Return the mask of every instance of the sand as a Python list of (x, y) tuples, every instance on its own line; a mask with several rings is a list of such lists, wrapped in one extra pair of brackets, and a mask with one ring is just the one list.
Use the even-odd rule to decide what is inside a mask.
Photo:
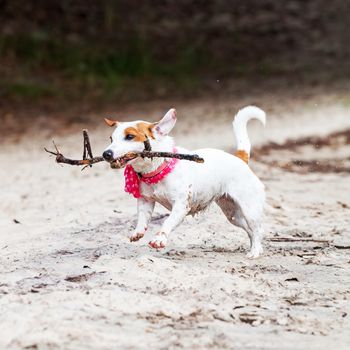
[[(305, 172), (303, 167), (294, 167), (289, 171), (281, 169), (279, 163), (287, 163), (292, 159), (328, 161), (331, 157), (347, 163), (349, 147), (346, 141), (318, 148), (303, 146), (288, 150), (272, 150), (268, 155), (252, 157), (251, 167), (266, 185), (267, 201), (264, 225), (266, 231), (265, 252), (261, 259), (249, 260), (244, 256), (249, 246), (246, 233), (228, 223), (216, 206), (193, 218), (189, 217), (171, 234), (167, 248), (159, 252), (149, 248), (146, 243), (167, 215), (167, 211), (158, 206), (146, 238), (131, 244), (127, 238), (135, 224), (136, 203), (132, 197), (124, 193), (122, 172), (109, 169), (108, 164), (99, 164), (82, 172), (78, 168), (57, 165), (41, 148), (50, 144), (53, 132), (36, 130), (34, 125), (33, 130), (15, 142), (2, 143), (0, 157), (0, 349), (164, 349), (348, 349), (350, 345), (350, 254), (350, 172), (337, 173), (335, 169), (324, 172)], [(191, 148), (202, 147), (216, 147), (232, 151), (234, 145), (231, 122), (237, 108), (253, 101), (268, 111), (268, 123), (265, 129), (255, 122), (251, 123), (249, 131), (255, 150), (271, 141), (280, 142), (312, 135), (326, 136), (332, 132), (350, 129), (350, 109), (343, 99), (328, 95), (297, 98), (292, 100), (285, 96), (276, 97), (267, 94), (251, 98), (220, 99), (216, 101), (198, 100), (178, 103), (178, 124), (174, 133), (178, 144)], [(54, 138), (67, 156), (81, 157), (81, 136), (77, 127)], [(93, 124), (90, 129), (94, 153), (101, 153), (108, 143), (110, 129)], [(162, 102), (131, 106), (124, 115), (140, 117), (142, 113), (160, 117), (165, 108)], [(295, 242), (275, 242), (282, 237), (294, 238)]]

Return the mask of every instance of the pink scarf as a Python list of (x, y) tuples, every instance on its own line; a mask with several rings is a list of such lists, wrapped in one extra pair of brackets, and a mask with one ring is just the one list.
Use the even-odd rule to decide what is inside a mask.
[[(179, 159), (174, 158), (173, 157), (170, 161), (164, 161), (155, 171), (148, 173), (140, 175), (137, 174), (131, 165), (127, 165), (124, 172), (125, 182), (125, 191), (131, 194), (136, 198), (142, 197), (140, 191), (140, 183), (141, 181), (145, 183), (150, 185), (155, 184), (159, 182), (165, 178), (175, 167)], [(175, 148), (173, 152), (176, 152)]]

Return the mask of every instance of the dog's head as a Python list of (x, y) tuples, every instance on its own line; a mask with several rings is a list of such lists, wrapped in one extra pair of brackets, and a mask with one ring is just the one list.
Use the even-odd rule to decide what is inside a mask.
[[(170, 151), (169, 146), (172, 147), (172, 143), (171, 139), (168, 135), (176, 123), (176, 113), (175, 109), (170, 109), (159, 122), (153, 123), (139, 120), (131, 122), (120, 122), (108, 119), (105, 119), (106, 124), (111, 127), (116, 127), (111, 137), (112, 143), (107, 147), (103, 153), (103, 157), (105, 160), (110, 162), (114, 160), (119, 159), (129, 152), (142, 152), (145, 148), (144, 142), (148, 140), (153, 151)], [(131, 163), (135, 161), (134, 159), (130, 160), (125, 159), (120, 162), (119, 167), (124, 167), (127, 163)]]

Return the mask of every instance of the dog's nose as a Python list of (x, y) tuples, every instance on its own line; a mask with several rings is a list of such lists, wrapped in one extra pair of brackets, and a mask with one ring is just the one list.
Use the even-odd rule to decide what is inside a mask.
[(104, 151), (102, 155), (105, 160), (107, 161), (111, 161), (113, 158), (113, 152), (111, 150), (107, 150), (105, 151)]

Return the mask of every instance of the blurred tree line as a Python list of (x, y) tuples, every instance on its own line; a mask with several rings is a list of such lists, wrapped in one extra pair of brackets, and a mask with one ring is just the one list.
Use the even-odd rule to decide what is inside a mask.
[(267, 76), (299, 73), (303, 74), (320, 70), (333, 70), (349, 72), (350, 63), (350, 2), (342, 0), (294, 0), (288, 1), (260, 0), (155, 0), (151, 1), (121, 0), (66, 0), (56, 1), (38, 0), (32, 1), (10, 0), (0, 0), (0, 97), (26, 96), (32, 98), (46, 96), (80, 96), (86, 92), (99, 95), (118, 93), (131, 83), (147, 87), (150, 81), (156, 80), (167, 86), (191, 87), (193, 83), (205, 77), (221, 78), (261, 74)]

